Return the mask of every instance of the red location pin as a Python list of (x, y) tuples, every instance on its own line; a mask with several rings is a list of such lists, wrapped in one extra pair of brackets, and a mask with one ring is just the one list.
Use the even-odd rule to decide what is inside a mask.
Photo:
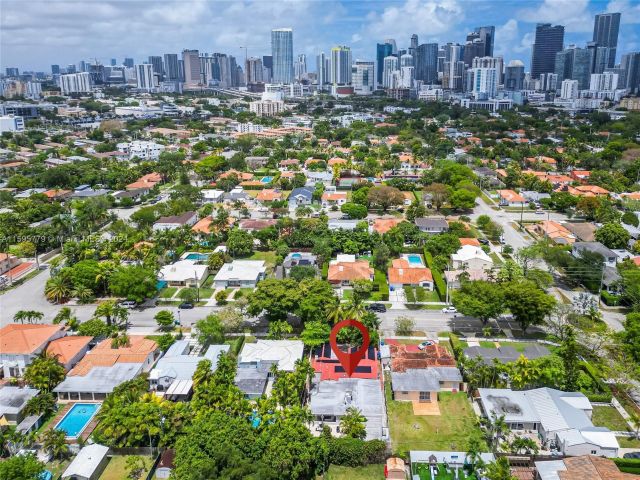
[[(365, 355), (369, 346), (370, 340), (368, 329), (366, 328), (364, 324), (353, 319), (348, 319), (337, 323), (332, 329), (330, 335), (330, 346), (346, 372), (347, 376), (351, 377), (360, 362)], [(350, 353), (344, 352), (338, 347), (337, 340), (337, 335), (340, 330), (346, 327), (356, 327), (362, 334), (363, 339), (361, 347), (357, 350)]]

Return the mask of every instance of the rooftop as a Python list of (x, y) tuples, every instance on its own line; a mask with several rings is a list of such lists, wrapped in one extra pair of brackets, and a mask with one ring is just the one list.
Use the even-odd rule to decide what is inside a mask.
[(266, 272), (265, 262), (260, 260), (234, 260), (233, 262), (224, 264), (215, 277), (215, 281), (232, 280), (256, 280), (259, 275)]
[(60, 363), (64, 365), (72, 360), (85, 348), (86, 348), (93, 338), (89, 336), (78, 336), (72, 335), (64, 337), (51, 341), (46, 350), (57, 357)]
[(38, 395), (39, 390), (32, 388), (22, 388), (14, 386), (5, 386), (0, 389), (0, 418), (6, 414), (13, 415), (20, 413), (24, 408), (29, 400)]
[(254, 343), (245, 343), (238, 358), (238, 363), (243, 364), (260, 363), (265, 361), (272, 362), (277, 362), (279, 370), (288, 371), (293, 371), (295, 368), (295, 362), (303, 357), (304, 342), (297, 340), (258, 340)]
[(34, 354), (44, 347), (47, 342), (53, 337), (60, 334), (63, 326), (57, 325), (17, 324), (8, 324), (0, 330), (0, 354)]

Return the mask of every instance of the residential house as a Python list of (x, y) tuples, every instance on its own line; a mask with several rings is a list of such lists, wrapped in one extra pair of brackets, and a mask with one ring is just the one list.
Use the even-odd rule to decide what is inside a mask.
[(24, 371), (39, 354), (43, 352), (51, 341), (63, 337), (65, 334), (63, 327), (59, 325), (17, 324), (9, 324), (0, 329), (0, 366), (4, 377), (21, 377), (24, 373)]
[(493, 266), (493, 261), (489, 255), (487, 255), (481, 247), (469, 245), (464, 245), (455, 253), (451, 255), (453, 269), (474, 270), (490, 270)]
[(244, 190), (241, 186), (235, 186), (231, 191), (224, 194), (224, 201), (229, 203), (233, 203), (237, 201), (244, 202), (249, 202), (251, 198)]
[(109, 447), (95, 443), (86, 446), (81, 449), (78, 454), (69, 465), (61, 476), (61, 480), (98, 480), (104, 471), (110, 460), (108, 456), (109, 451)]
[(376, 232), (382, 235), (390, 230), (395, 227), (402, 222), (402, 219), (396, 218), (376, 218), (373, 222), (371, 228), (371, 232)]
[[(347, 378), (347, 374), (337, 358), (329, 343), (328, 343), (312, 349), (311, 360), (311, 364), (320, 380), (336, 380), (342, 378)], [(350, 378), (373, 379), (379, 379), (381, 373), (377, 353), (377, 349), (370, 345)], [(341, 346), (342, 350), (348, 352), (356, 351), (356, 347)]]
[(323, 208), (330, 208), (335, 206), (339, 207), (346, 203), (347, 203), (347, 192), (329, 191), (325, 191), (322, 195), (321, 199), (321, 203)]
[(139, 201), (141, 198), (149, 193), (148, 189), (141, 188), (137, 189), (122, 191), (118, 191), (113, 194), (114, 199), (120, 202), (124, 199), (128, 198), (135, 202)]
[(527, 202), (525, 198), (513, 190), (504, 189), (506, 190), (498, 190), (499, 202), (500, 206), (517, 207), (521, 207)]
[(583, 197), (608, 197), (610, 193), (609, 191), (601, 187), (592, 185), (582, 185), (574, 187), (569, 185), (566, 185), (562, 187), (555, 190), (557, 192), (566, 192), (574, 196)]
[(59, 362), (61, 364), (65, 367), (65, 371), (69, 371), (84, 357), (88, 350), (93, 337), (76, 335), (69, 335), (54, 340), (50, 342), (46, 349), (47, 353), (55, 356)]
[(585, 170), (574, 170), (570, 172), (571, 177), (583, 184), (587, 182), (589, 180), (591, 173), (591, 171)]
[(283, 269), (286, 276), (290, 276), (291, 270), (292, 268), (297, 266), (312, 267), (317, 270), (317, 256), (311, 253), (307, 252), (290, 252), (285, 258), (282, 264)]
[(311, 205), (313, 201), (313, 194), (315, 190), (314, 188), (305, 186), (306, 187), (302, 187), (296, 188), (292, 190), (288, 198), (290, 208), (295, 208), (299, 206), (306, 205)]
[(563, 226), (568, 230), (575, 236), (578, 241), (583, 242), (591, 242), (595, 241), (595, 232), (597, 228), (593, 223), (587, 222), (563, 222)]
[(70, 190), (58, 189), (50, 189), (42, 193), (51, 201), (63, 201), (67, 199), (74, 193)]
[(368, 280), (373, 281), (374, 277), (374, 270), (369, 264), (369, 260), (356, 260), (355, 255), (351, 255), (339, 254), (336, 260), (331, 260), (329, 266), (327, 280), (334, 285), (350, 285), (356, 280)]
[(546, 220), (536, 224), (532, 227), (536, 234), (541, 237), (552, 240), (555, 243), (561, 245), (566, 245), (575, 243), (576, 239), (574, 235), (564, 226), (558, 222), (551, 220)]
[(574, 457), (569, 457), (559, 460), (535, 461), (536, 476), (536, 480), (636, 480), (638, 477), (634, 474), (621, 472), (616, 464), (610, 459), (591, 454)]
[(177, 261), (172, 264), (166, 265), (161, 268), (157, 278), (161, 281), (165, 281), (170, 286), (178, 287), (183, 286), (200, 287), (209, 274), (207, 265), (199, 264), (199, 260), (193, 260), (185, 258)]
[(153, 230), (156, 231), (172, 230), (177, 229), (181, 227), (186, 226), (192, 227), (198, 220), (198, 216), (197, 212), (191, 211), (178, 215), (162, 217), (153, 224)]
[(390, 290), (401, 290), (405, 286), (419, 286), (431, 291), (434, 287), (433, 277), (430, 269), (421, 264), (413, 264), (406, 258), (392, 259), (392, 266), (388, 268), (388, 279)]
[(618, 256), (616, 253), (599, 242), (594, 241), (592, 242), (575, 242), (572, 247), (572, 255), (577, 258), (580, 256), (581, 252), (587, 252), (596, 253), (602, 256), (605, 265), (611, 267), (615, 267), (618, 261)]
[(170, 347), (149, 373), (149, 385), (151, 390), (169, 400), (188, 400), (192, 392), (193, 382), (192, 378), (201, 360), (209, 360), (211, 364), (211, 371), (216, 371), (218, 363), (219, 355), (228, 353), (230, 345), (210, 345), (203, 356), (192, 354), (189, 340), (178, 340)]
[(160, 459), (156, 468), (155, 475), (155, 479), (169, 479), (173, 470), (175, 467), (175, 449), (167, 449), (162, 452)]
[(0, 253), (0, 276), (5, 274), (15, 267), (21, 264), (21, 260), (13, 255), (5, 253)]
[(530, 203), (537, 203), (544, 199), (549, 199), (551, 198), (550, 194), (541, 192), (531, 191), (520, 191), (520, 195), (525, 198), (526, 201)]
[(428, 217), (422, 217), (416, 218), (414, 222), (415, 224), (421, 232), (433, 234), (437, 234), (446, 232), (449, 228), (448, 222), (446, 221), (445, 217), (441, 216), (432, 216)]
[(298, 170), (300, 165), (300, 161), (297, 159), (286, 159), (279, 162), (279, 166), (281, 171), (285, 171)]
[(5, 385), (0, 388), (0, 425), (19, 425), (25, 417), (24, 411), (29, 401), (40, 393), (38, 389)]
[(68, 374), (65, 380), (55, 387), (53, 392), (57, 394), (59, 401), (94, 400), (104, 400), (108, 394), (112, 392), (114, 388), (124, 382), (132, 379), (141, 373), (150, 370), (159, 354), (158, 344), (142, 335), (130, 335), (128, 345), (113, 349), (110, 338), (102, 341), (86, 354), (80, 361)]
[(593, 408), (587, 397), (579, 392), (566, 392), (546, 387), (523, 391), (515, 391), (508, 389), (478, 388), (478, 403), (484, 416), (490, 419), (503, 416), (507, 425), (514, 433), (520, 431), (536, 431), (546, 449), (555, 446), (563, 455), (575, 456), (589, 454), (610, 457), (618, 457), (619, 445), (614, 433), (605, 427), (594, 427), (591, 420)]
[(341, 229), (346, 230), (351, 230), (349, 231), (355, 230), (357, 226), (362, 220), (357, 220), (349, 219), (345, 220), (337, 219), (328, 219), (328, 230), (337, 230)]
[(522, 356), (530, 360), (538, 359), (550, 355), (550, 351), (544, 346), (536, 344), (528, 344), (521, 353), (511, 346), (502, 346), (494, 348), (475, 346), (469, 347), (464, 349), (465, 356), (472, 359), (479, 359), (484, 365), (491, 365), (496, 361), (503, 363), (511, 363), (517, 361)]
[(422, 413), (429, 414), (439, 411), (438, 404), (438, 393), (442, 391), (455, 392), (465, 390), (463, 380), (454, 358), (444, 346), (434, 343), (426, 346), (421, 350), (412, 345), (396, 344), (390, 344), (391, 364), (391, 383), (394, 399), (398, 401), (409, 401), (413, 403), (414, 412), (418, 414)]
[(276, 201), (283, 200), (283, 194), (281, 190), (275, 189), (264, 189), (259, 191), (256, 198), (259, 202), (266, 203), (270, 203)]
[(220, 203), (223, 201), (225, 192), (221, 190), (213, 189), (203, 189), (202, 191), (203, 201), (207, 203)]
[(276, 225), (278, 221), (275, 219), (241, 219), (238, 224), (238, 229), (250, 232), (259, 231)]
[(125, 186), (126, 190), (135, 190), (142, 189), (147, 191), (147, 193), (162, 181), (162, 176), (158, 173), (153, 172), (148, 174), (144, 175), (134, 182)]
[(475, 281), (487, 281), (489, 278), (489, 271), (485, 269), (466, 269), (464, 270), (461, 269), (457, 270), (448, 270), (443, 272), (445, 281), (449, 289), (460, 289), (462, 280)]
[(264, 279), (266, 275), (266, 266), (264, 261), (258, 260), (233, 260), (233, 262), (224, 264), (215, 276), (214, 281), (215, 288), (255, 288), (258, 282)]

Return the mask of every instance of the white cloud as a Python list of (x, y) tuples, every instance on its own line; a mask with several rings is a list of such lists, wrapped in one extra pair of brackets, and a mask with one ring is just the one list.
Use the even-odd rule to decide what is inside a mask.
[(361, 41), (362, 40), (362, 36), (360, 34), (356, 33), (354, 33), (351, 37), (351, 42), (353, 43), (357, 43)]
[(546, 22), (556, 24), (564, 25), (567, 32), (587, 32), (593, 30), (593, 18), (588, 9), (589, 5), (589, 0), (545, 0), (536, 8), (529, 8), (520, 10), (518, 14), (518, 19), (525, 22), (531, 23)]
[(640, 23), (640, 3), (633, 4), (628, 0), (611, 0), (607, 6), (606, 11), (610, 13), (617, 12), (621, 12), (621, 23), (626, 24), (635, 24)]

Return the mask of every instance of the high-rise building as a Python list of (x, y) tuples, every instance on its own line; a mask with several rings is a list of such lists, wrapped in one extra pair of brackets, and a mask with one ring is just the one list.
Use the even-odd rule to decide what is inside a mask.
[(307, 62), (305, 54), (299, 54), (295, 63), (294, 64), (294, 76), (297, 81), (301, 81), (306, 76), (307, 72)]
[(531, 76), (536, 79), (543, 73), (555, 73), (555, 65), (556, 53), (560, 52), (563, 48), (564, 36), (564, 26), (559, 25), (553, 26), (547, 23), (545, 24), (537, 24), (536, 29), (531, 62)]
[(562, 81), (561, 88), (561, 98), (566, 100), (577, 99), (579, 92), (578, 80), (572, 80), (568, 79)]
[(316, 65), (317, 79), (318, 87), (321, 89), (330, 82), (330, 73), (329, 75), (330, 67), (330, 63), (327, 57), (324, 52), (323, 52), (316, 56)]
[[(415, 57), (417, 50), (419, 42), (418, 41), (418, 35), (413, 33), (410, 39), (410, 45), (408, 53), (413, 56)], [(415, 64), (415, 59), (414, 61), (414, 66)]]
[(80, 72), (82, 73), (77, 73), (62, 75), (59, 78), (59, 84), (62, 95), (67, 95), (71, 93), (87, 93), (91, 91), (91, 75), (87, 72)]
[(537, 83), (537, 89), (541, 91), (549, 92), (553, 92), (557, 91), (560, 83), (557, 74), (553, 73), (548, 73), (546, 74), (541, 74), (539, 78), (536, 83)]
[(617, 89), (619, 80), (619, 75), (615, 73), (602, 73), (600, 74), (591, 74), (589, 90), (594, 91), (613, 91)]
[(474, 58), (471, 65), (472, 68), (495, 68), (497, 73), (497, 81), (498, 85), (502, 84), (502, 77), (504, 69), (504, 62), (502, 56), (494, 57), (490, 57), (485, 56)]
[(65, 70), (67, 74), (69, 74), (76, 73), (77, 69), (75, 64), (68, 64), (68, 65)]
[(331, 49), (330, 82), (335, 85), (350, 85), (352, 82), (352, 62), (351, 49), (346, 46), (338, 46)]
[(158, 76), (159, 80), (163, 79), (165, 74), (164, 69), (162, 56), (148, 56), (148, 63), (153, 66), (153, 73)]
[(603, 73), (605, 69), (613, 67), (608, 67), (609, 61), (609, 56), (612, 52), (610, 48), (606, 47), (600, 46), (595, 42), (588, 42), (586, 47), (591, 53), (592, 64), (591, 67), (591, 73)]
[(129, 68), (133, 68), (134, 66), (134, 59), (132, 58), (127, 58), (124, 58), (124, 63), (123, 61), (124, 66), (128, 67)]
[(178, 55), (176, 54), (164, 54), (164, 76), (166, 80), (171, 81), (180, 81), (181, 77)]
[(394, 55), (398, 55), (398, 51), (397, 46), (395, 39), (390, 38), (383, 40), (383, 43), (391, 45), (392, 49), (391, 54)]
[(293, 32), (291, 28), (281, 28), (277, 29), (273, 29), (271, 33), (271, 42), (273, 66), (272, 69), (272, 82), (276, 83), (289, 84), (293, 83), (294, 74), (293, 63)]
[(154, 69), (152, 64), (146, 63), (148, 64), (139, 64), (135, 65), (137, 88), (149, 92), (155, 90), (154, 73)]
[(266, 55), (262, 57), (263, 69), (263, 79), (265, 83), (268, 83), (272, 81), (272, 77), (273, 57), (270, 55)]
[(593, 56), (593, 50), (586, 48), (578, 48), (572, 44), (570, 47), (561, 51), (556, 54), (555, 68), (555, 72), (558, 76), (558, 81), (562, 81), (566, 79), (578, 80), (579, 89), (583, 90), (589, 88), (590, 76), (592, 72)]
[(414, 57), (411, 55), (407, 53), (408, 54), (404, 54), (400, 57), (400, 61), (399, 63), (401, 68), (404, 67), (414, 66)]
[(525, 76), (525, 67), (523, 62), (519, 60), (511, 60), (505, 69), (504, 85), (505, 90), (514, 91), (518, 91), (523, 89)]
[(60, 73), (60, 66), (56, 64), (52, 64), (54, 65), (51, 65), (51, 69), (52, 75), (59, 75)]
[(467, 70), (467, 86), (466, 90), (477, 100), (485, 100), (490, 98), (494, 98), (497, 92), (498, 82), (498, 72), (496, 68), (488, 67), (476, 67)]
[(442, 80), (443, 88), (456, 91), (462, 91), (464, 84), (464, 77), (465, 65), (462, 59), (463, 55), (463, 46), (458, 44), (449, 43), (444, 46), (443, 45), (444, 55)]
[(262, 60), (258, 57), (251, 57), (245, 60), (245, 78), (247, 84), (262, 83), (263, 81), (263, 67)]
[(395, 56), (389, 56), (383, 59), (383, 80), (382, 84), (384, 88), (392, 88), (393, 82), (393, 78), (394, 72), (398, 72), (398, 58)]
[(185, 49), (182, 53), (182, 57), (184, 68), (184, 76), (185, 88), (194, 88), (202, 85), (201, 76), (201, 68), (198, 50), (189, 50)]
[(356, 60), (353, 64), (352, 69), (352, 79), (355, 95), (369, 95), (373, 93), (376, 87), (375, 74), (375, 63), (371, 61)]
[(415, 58), (415, 76), (417, 80), (421, 80), (427, 84), (432, 84), (436, 83), (437, 79), (438, 47), (438, 43), (428, 43), (426, 44), (422, 44), (417, 47)]
[(111, 66), (116, 66), (117, 64), (117, 60), (115, 58), (111, 58), (110, 63)]
[(620, 67), (624, 70), (625, 82), (624, 87), (632, 93), (636, 94), (640, 93), (640, 52), (632, 52), (622, 56)]
[(593, 40), (597, 45), (608, 49), (608, 53), (607, 58), (608, 62), (606, 66), (608, 68), (614, 68), (617, 50), (618, 35), (621, 17), (621, 13), (604, 13), (595, 15), (593, 36)]
[(383, 85), (383, 81), (384, 61), (385, 58), (393, 55), (393, 45), (389, 43), (384, 43), (376, 45), (376, 81), (379, 86)]
[(6, 76), (11, 77), (15, 77), (19, 76), (19, 69), (16, 67), (7, 67), (5, 71), (6, 72)]

